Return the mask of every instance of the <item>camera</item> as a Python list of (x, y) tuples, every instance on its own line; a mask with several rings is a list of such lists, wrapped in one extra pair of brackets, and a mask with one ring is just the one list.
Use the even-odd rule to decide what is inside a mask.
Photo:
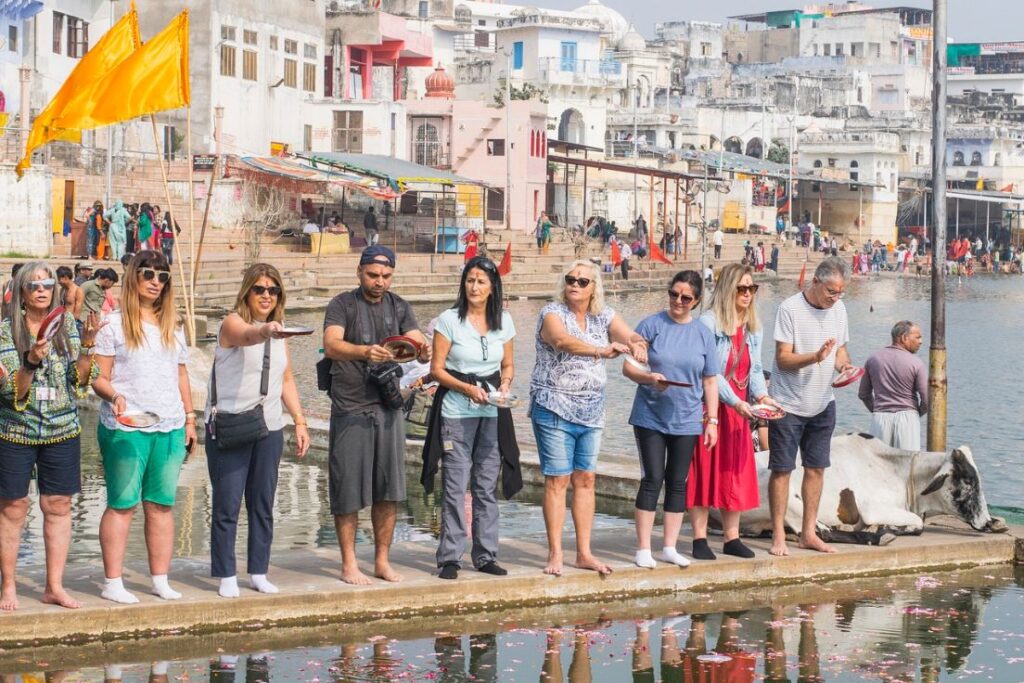
[(378, 388), (384, 406), (392, 410), (397, 410), (402, 408), (404, 404), (400, 389), (399, 380), (403, 375), (403, 371), (400, 365), (394, 362), (385, 362), (383, 363), (369, 365), (366, 370), (366, 376), (370, 383)]

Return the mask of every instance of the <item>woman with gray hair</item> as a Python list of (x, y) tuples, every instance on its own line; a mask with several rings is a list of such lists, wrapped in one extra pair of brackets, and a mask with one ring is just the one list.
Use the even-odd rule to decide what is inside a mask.
[(71, 497), (81, 491), (78, 397), (83, 396), (97, 373), (89, 353), (101, 325), (94, 314), (85, 321), (81, 338), (72, 316), (64, 313), (55, 294), (56, 276), (47, 263), (36, 261), (25, 264), (14, 278), (12, 289), (12, 317), (0, 323), (0, 368), (3, 372), (0, 387), (0, 578), (0, 612), (18, 609), (15, 581), (15, 568), (21, 536), (29, 506), (28, 493), (30, 479), (35, 468), (43, 518), (43, 532), (46, 561), (46, 583), (41, 601), (67, 608), (81, 607), (79, 602), (67, 594), (63, 586), (63, 574), (71, 538)]
[(596, 466), (604, 420), (604, 401), (607, 376), (603, 361), (627, 353), (646, 363), (647, 344), (621, 317), (605, 304), (600, 270), (590, 261), (576, 260), (570, 264), (561, 277), (553, 301), (541, 310), (536, 331), (536, 364), (532, 372), (530, 414), (545, 482), (543, 509), (549, 549), (545, 573), (558, 576), (563, 568), (562, 535), (566, 509), (565, 495), (571, 482), (573, 489), (572, 513), (577, 540), (576, 566), (606, 574), (612, 570), (593, 556), (590, 545), (595, 499), (594, 489)]

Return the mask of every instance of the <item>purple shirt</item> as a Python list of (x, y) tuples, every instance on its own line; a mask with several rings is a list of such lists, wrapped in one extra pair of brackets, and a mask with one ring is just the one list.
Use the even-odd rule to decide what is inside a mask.
[(858, 396), (870, 412), (889, 413), (912, 410), (922, 415), (928, 411), (928, 379), (927, 372), (921, 360), (904, 348), (894, 345), (890, 345), (878, 351), (869, 358), (865, 365), (865, 372), (859, 387)]

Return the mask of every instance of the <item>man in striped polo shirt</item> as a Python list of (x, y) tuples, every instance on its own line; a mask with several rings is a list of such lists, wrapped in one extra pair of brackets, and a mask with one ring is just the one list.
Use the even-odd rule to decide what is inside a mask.
[(830, 443), (836, 420), (835, 402), (831, 384), (834, 372), (841, 372), (850, 366), (847, 344), (849, 338), (847, 312), (842, 302), (848, 277), (846, 263), (838, 257), (828, 257), (817, 266), (810, 287), (784, 301), (779, 307), (775, 328), (776, 351), (770, 394), (787, 413), (784, 418), (769, 423), (769, 468), (771, 472), (769, 492), (773, 540), (770, 554), (787, 555), (784, 518), (788, 502), (790, 476), (796, 465), (796, 457), (799, 449), (804, 469), (801, 491), (803, 506), (803, 516), (799, 547), (824, 552), (835, 551), (817, 536), (816, 523), (825, 470), (830, 465)]

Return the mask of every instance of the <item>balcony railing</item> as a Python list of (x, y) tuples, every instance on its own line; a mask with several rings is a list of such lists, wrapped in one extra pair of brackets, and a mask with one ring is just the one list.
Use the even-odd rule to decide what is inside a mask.
[(555, 85), (586, 85), (616, 87), (625, 87), (625, 77), (622, 71), (621, 63), (613, 60), (601, 59), (575, 59), (550, 57), (539, 59), (538, 64), (538, 77), (541, 81)]

